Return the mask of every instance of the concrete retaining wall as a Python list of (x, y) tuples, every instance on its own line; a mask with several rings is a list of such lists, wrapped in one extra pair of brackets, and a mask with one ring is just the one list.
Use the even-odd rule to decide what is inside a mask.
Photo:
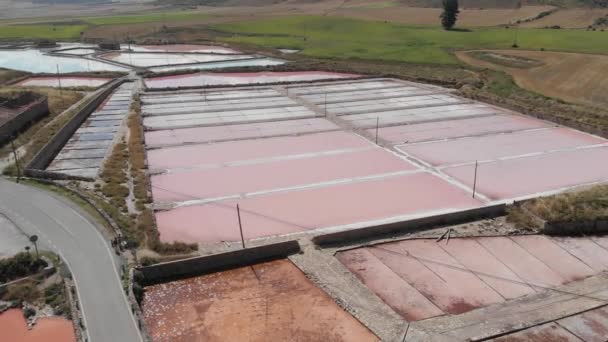
[(604, 234), (608, 232), (608, 218), (594, 220), (576, 221), (571, 222), (567, 221), (545, 222), (542, 232), (548, 235), (559, 235), (568, 236), (581, 235), (600, 234)]
[(11, 136), (15, 135), (23, 128), (30, 123), (38, 120), (49, 113), (48, 104), (48, 100), (46, 96), (43, 96), (31, 104), (23, 111), (8, 121), (3, 125), (0, 126), (0, 146), (10, 140)]
[(51, 138), (49, 142), (44, 146), (26, 167), (25, 174), (34, 176), (30, 170), (43, 170), (48, 166), (77, 130), (85, 121), (114, 90), (126, 80), (120, 79), (114, 81), (104, 89), (99, 90), (88, 103), (82, 106), (77, 114)]
[(246, 266), (258, 263), (287, 257), (288, 256), (300, 252), (300, 247), (297, 241), (293, 240), (274, 244), (237, 250), (213, 255), (190, 258), (176, 261), (163, 263), (139, 268), (144, 277), (142, 285), (147, 286), (188, 277), (196, 276), (229, 269)]
[(376, 239), (380, 237), (429, 229), (439, 226), (458, 224), (481, 219), (498, 217), (506, 214), (506, 205), (503, 204), (489, 206), (422, 218), (356, 229), (349, 230), (321, 235), (314, 237), (313, 242), (318, 245), (329, 245), (345, 243), (369, 239)]

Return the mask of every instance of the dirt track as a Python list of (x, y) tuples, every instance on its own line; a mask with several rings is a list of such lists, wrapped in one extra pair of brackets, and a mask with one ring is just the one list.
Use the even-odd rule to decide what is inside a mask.
[(608, 76), (608, 56), (586, 54), (532, 51), (494, 50), (492, 52), (529, 58), (541, 61), (545, 64), (538, 67), (523, 69), (503, 66), (476, 59), (464, 52), (456, 52), (457, 57), (467, 63), (479, 67), (505, 71), (512, 75), (519, 86), (546, 96), (557, 98), (570, 102), (594, 106), (608, 106)]

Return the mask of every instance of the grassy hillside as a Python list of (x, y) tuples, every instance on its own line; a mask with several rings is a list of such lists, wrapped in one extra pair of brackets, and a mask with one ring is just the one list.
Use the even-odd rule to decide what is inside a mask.
[[(461, 8), (515, 8), (527, 5), (549, 5), (561, 7), (572, 7), (591, 6), (606, 7), (608, 4), (608, 0), (459, 0)], [(187, 5), (224, 6), (258, 6), (271, 5), (281, 3), (287, 3), (296, 4), (320, 2), (324, 0), (158, 0), (157, 3), (164, 5)], [(390, 2), (405, 6), (416, 7), (426, 7), (437, 8), (442, 6), (442, 0), (392, 0)], [(381, 8), (386, 5), (388, 1), (384, 0), (370, 0), (364, 2), (371, 8)]]
[(10, 39), (31, 38), (62, 40), (68, 40), (78, 38), (81, 32), (85, 30), (88, 27), (84, 25), (15, 25), (11, 26), (0, 26), (0, 39)]
[(81, 20), (87, 23), (95, 25), (108, 25), (127, 24), (150, 23), (158, 22), (159, 23), (193, 19), (202, 18), (206, 17), (206, 15), (200, 12), (180, 11), (173, 11), (175, 12), (153, 13), (137, 15), (104, 16), (98, 17), (89, 17), (81, 18)]
[(608, 54), (608, 32), (592, 32), (577, 30), (521, 29), (489, 28), (475, 29), (471, 32), (457, 31), (445, 31), (437, 27), (425, 26), (411, 26), (372, 21), (366, 21), (329, 17), (294, 16), (267, 20), (215, 25), (215, 29), (235, 34), (223, 39), (230, 42), (248, 43), (270, 47), (284, 47), (300, 49), (307, 55), (321, 57), (379, 59), (418, 63), (454, 64), (459, 62), (449, 51), (454, 49), (510, 48), (517, 36), (517, 42), (521, 49), (538, 50), (542, 48), (548, 50)]

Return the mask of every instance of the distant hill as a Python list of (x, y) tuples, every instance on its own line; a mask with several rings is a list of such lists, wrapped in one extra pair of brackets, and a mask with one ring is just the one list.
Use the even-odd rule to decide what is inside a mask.
[(89, 4), (93, 3), (98, 4), (106, 4), (114, 2), (111, 0), (102, 1), (90, 0), (31, 0), (32, 3), (39, 4)]
[[(559, 7), (608, 7), (608, 0), (459, 0), (461, 8), (517, 8), (522, 6), (537, 5), (551, 5)], [(310, 3), (321, 2), (324, 0), (158, 0), (157, 3), (165, 5), (169, 4), (176, 5), (195, 5), (216, 6), (220, 7), (227, 6), (261, 6), (282, 3)], [(434, 8), (441, 7), (442, 0), (397, 0), (395, 1), (405, 6)], [(383, 3), (387, 0), (378, 0), (379, 3)], [(62, 0), (65, 1), (78, 1), (76, 0)], [(50, 0), (37, 0), (40, 1), (52, 1)], [(346, 4), (350, 1), (346, 0)]]
[[(461, 7), (466, 8), (517, 8), (522, 6), (543, 5), (550, 5), (560, 7), (608, 7), (608, 0), (460, 0), (459, 2)], [(398, 0), (399, 3), (413, 7), (441, 7), (442, 0)]]

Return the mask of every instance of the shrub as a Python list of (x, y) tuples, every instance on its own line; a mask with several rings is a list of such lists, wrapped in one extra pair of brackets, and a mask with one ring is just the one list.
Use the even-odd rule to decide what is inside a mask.
[(8, 301), (19, 302), (24, 302), (33, 303), (40, 298), (40, 293), (34, 281), (24, 281), (9, 287), (3, 299)]
[(161, 261), (157, 258), (145, 256), (147, 257), (142, 257), (140, 260), (140, 264), (143, 266), (148, 266), (156, 264), (160, 262)]
[(35, 308), (31, 307), (27, 306), (29, 307), (24, 308), (23, 311), (23, 315), (24, 315), (26, 319), (31, 317), (35, 315), (36, 313), (36, 312)]
[(21, 252), (11, 258), (0, 260), (0, 283), (3, 283), (18, 279), (35, 273), (46, 267), (48, 265), (43, 259), (36, 259), (29, 253)]

